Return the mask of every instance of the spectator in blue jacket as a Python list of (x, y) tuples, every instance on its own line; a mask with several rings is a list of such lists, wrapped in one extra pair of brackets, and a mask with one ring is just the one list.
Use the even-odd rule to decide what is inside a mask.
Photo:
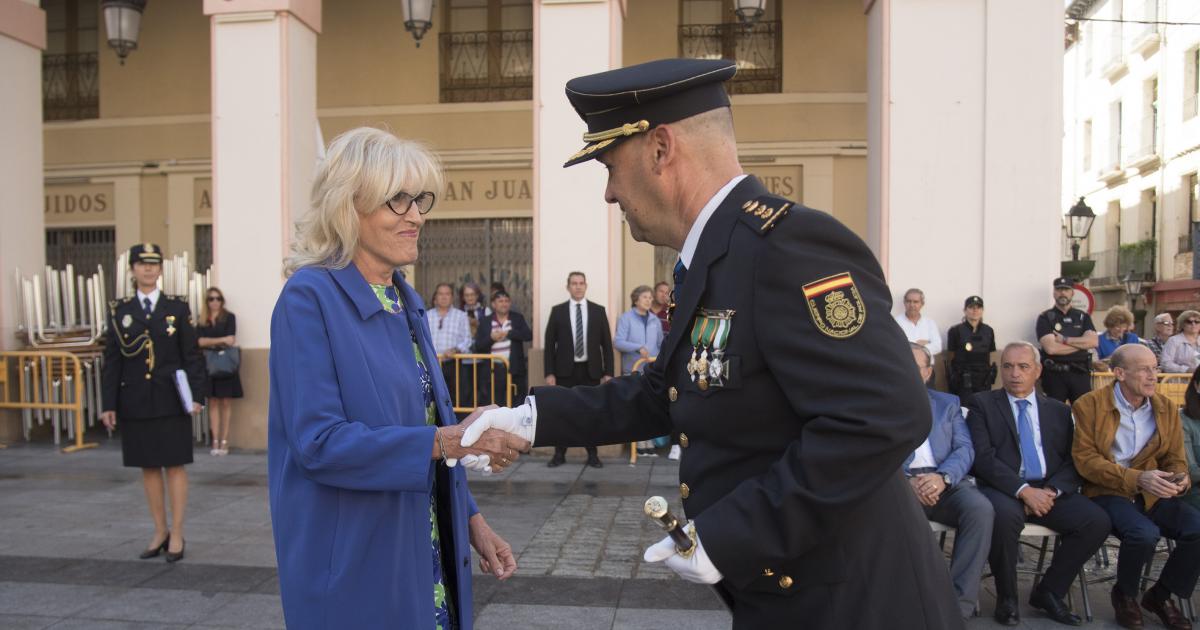
[[(983, 565), (990, 547), (994, 520), (994, 507), (967, 475), (974, 461), (974, 448), (957, 396), (928, 389), (933, 421), (929, 436), (904, 462), (904, 471), (929, 520), (956, 528), (950, 571), (962, 617), (969, 618), (976, 609)], [(920, 370), (923, 381), (928, 382), (933, 370), (933, 358), (928, 348), (911, 342), (912, 354)]]
[[(1103, 322), (1106, 330), (1098, 336), (1097, 356), (1102, 361), (1106, 361), (1119, 346), (1131, 343), (1135, 344), (1140, 342), (1138, 335), (1132, 331), (1135, 323), (1133, 313), (1123, 306), (1118, 305), (1111, 308), (1106, 315)], [(1103, 366), (1107, 370), (1107, 365)]]
[[(631, 292), (631, 308), (619, 317), (613, 345), (621, 353), (622, 363), (622, 376), (632, 373), (634, 364), (641, 359), (651, 359), (657, 356), (664, 337), (661, 320), (652, 312), (654, 296), (652, 289), (645, 285), (640, 285)], [(638, 442), (637, 447), (640, 456), (657, 456), (652, 439)], [(639, 368), (639, 372), (644, 369), (644, 364)]]

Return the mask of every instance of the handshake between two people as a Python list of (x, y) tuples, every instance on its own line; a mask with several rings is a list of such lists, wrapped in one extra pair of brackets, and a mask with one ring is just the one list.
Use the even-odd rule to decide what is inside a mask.
[(448, 466), (461, 465), (467, 469), (489, 474), (501, 472), (517, 461), (521, 454), (527, 453), (534, 439), (534, 424), (532, 411), (528, 403), (515, 408), (504, 408), (493, 405), (478, 408), (458, 425), (438, 427), (435, 448), (441, 450)]

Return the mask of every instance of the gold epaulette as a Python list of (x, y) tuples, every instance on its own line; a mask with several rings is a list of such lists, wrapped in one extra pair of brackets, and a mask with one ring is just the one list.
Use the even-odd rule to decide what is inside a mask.
[(741, 220), (761, 235), (765, 235), (787, 216), (794, 203), (784, 198), (771, 195), (763, 195), (742, 205)]

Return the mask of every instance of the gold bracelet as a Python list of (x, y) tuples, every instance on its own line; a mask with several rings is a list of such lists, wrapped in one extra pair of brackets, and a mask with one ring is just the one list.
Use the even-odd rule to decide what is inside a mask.
[(443, 439), (440, 430), (435, 429), (435, 433), (436, 439), (438, 443), (441, 454), (441, 458), (444, 462), (447, 458), (446, 451), (444, 445)]

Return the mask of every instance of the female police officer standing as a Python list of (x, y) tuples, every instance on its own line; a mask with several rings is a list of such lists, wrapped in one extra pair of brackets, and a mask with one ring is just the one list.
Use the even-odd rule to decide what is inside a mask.
[[(103, 405), (102, 422), (111, 430), (120, 418), (123, 462), (126, 467), (142, 467), (142, 479), (155, 530), (151, 543), (138, 557), (146, 560), (165, 552), (168, 563), (180, 560), (184, 554), (183, 522), (187, 497), (187, 476), (183, 465), (193, 463), (190, 413), (197, 413), (204, 398), (205, 365), (187, 303), (178, 297), (164, 295), (156, 286), (162, 270), (160, 248), (148, 243), (131, 247), (130, 259), (136, 290), (135, 295), (110, 303), (102, 382)], [(176, 386), (176, 371), (185, 370), (193, 399), (190, 409), (184, 407), (181, 390)], [(165, 467), (173, 524), (168, 530), (165, 510), (163, 472)]]
[(950, 392), (958, 396), (964, 403), (974, 393), (991, 389), (996, 376), (995, 365), (991, 361), (991, 353), (996, 351), (995, 336), (993, 329), (982, 321), (984, 307), (982, 298), (973, 294), (964, 301), (964, 317), (961, 323), (949, 329), (946, 348), (951, 354), (948, 373), (949, 377)]

